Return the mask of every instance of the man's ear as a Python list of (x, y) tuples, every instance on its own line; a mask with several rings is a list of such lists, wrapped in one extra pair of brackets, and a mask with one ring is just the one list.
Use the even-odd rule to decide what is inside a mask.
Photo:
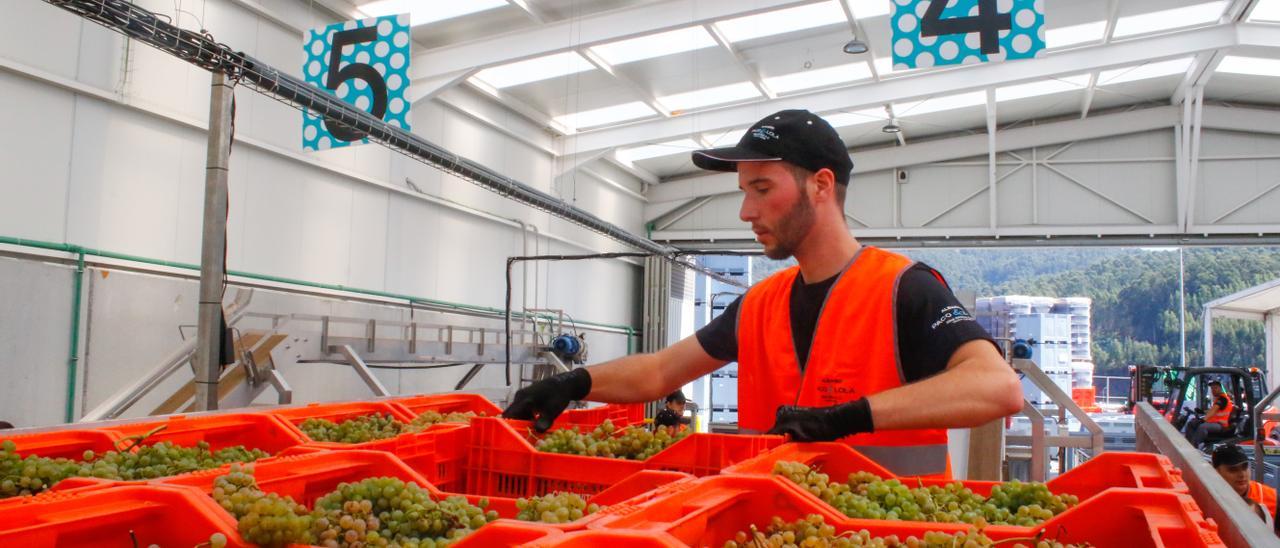
[(818, 198), (825, 199), (829, 197), (834, 200), (836, 189), (836, 184), (834, 172), (828, 168), (823, 168), (815, 172), (811, 178), (814, 188), (813, 194)]

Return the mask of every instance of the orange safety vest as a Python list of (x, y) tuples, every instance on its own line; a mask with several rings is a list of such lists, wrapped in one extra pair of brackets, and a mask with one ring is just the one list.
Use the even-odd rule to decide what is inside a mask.
[[(896, 296), (899, 279), (914, 262), (906, 257), (872, 247), (863, 247), (834, 283), (820, 311), (803, 376), (799, 364), (791, 329), (790, 295), (800, 268), (793, 267), (777, 273), (750, 288), (741, 302), (737, 326), (739, 383), (738, 408), (740, 428), (763, 433), (774, 425), (777, 408), (784, 405), (823, 407), (844, 403), (904, 385), (904, 378), (897, 349)], [(899, 476), (949, 476), (946, 429), (880, 431), (847, 437), (842, 440)]]
[(1271, 487), (1255, 481), (1250, 481), (1249, 491), (1246, 497), (1264, 506), (1273, 517), (1276, 513), (1277, 494), (1275, 489)]
[(1216, 412), (1212, 412), (1206, 416), (1205, 421), (1207, 423), (1220, 423), (1224, 428), (1229, 426), (1230, 416), (1233, 410), (1233, 404), (1230, 395), (1224, 392), (1222, 396), (1227, 402), (1225, 407), (1222, 411)]

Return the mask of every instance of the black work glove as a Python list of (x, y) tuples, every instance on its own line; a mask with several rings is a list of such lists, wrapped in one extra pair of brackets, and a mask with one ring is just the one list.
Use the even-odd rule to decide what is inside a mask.
[(540, 381), (517, 391), (512, 402), (504, 411), (502, 416), (508, 418), (534, 421), (533, 425), (536, 432), (545, 432), (572, 401), (584, 399), (589, 393), (592, 385), (591, 377), (585, 368), (578, 368)]
[(766, 433), (773, 435), (789, 435), (793, 441), (804, 442), (833, 441), (852, 434), (874, 432), (874, 427), (870, 408), (866, 397), (861, 399), (829, 407), (813, 407), (781, 406), (777, 409), (775, 426)]

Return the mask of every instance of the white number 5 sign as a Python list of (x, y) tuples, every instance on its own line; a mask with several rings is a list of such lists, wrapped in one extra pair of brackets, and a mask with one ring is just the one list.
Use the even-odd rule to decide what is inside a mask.
[(1034, 58), (1044, 49), (1044, 0), (893, 0), (894, 12), (891, 19), (893, 60), (896, 69), (909, 69), (1004, 60)]

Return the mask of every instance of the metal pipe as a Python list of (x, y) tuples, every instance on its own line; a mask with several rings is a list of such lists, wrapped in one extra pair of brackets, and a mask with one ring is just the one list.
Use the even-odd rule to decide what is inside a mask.
[(213, 410), (218, 408), (218, 382), (221, 371), (224, 330), (224, 322), (222, 303), (225, 286), (226, 232), (228, 209), (228, 192), (227, 188), (233, 114), (233, 89), (226, 75), (215, 71), (212, 76), (204, 203), (196, 354), (194, 360), (196, 376), (195, 406), (197, 410)]
[(79, 357), (79, 338), (81, 315), (81, 296), (85, 267), (84, 252), (80, 250), (77, 254), (76, 268), (73, 274), (73, 283), (72, 304), (70, 328), (69, 356), (67, 366), (67, 379), (65, 417), (65, 422), (72, 422), (75, 418), (74, 407)]

